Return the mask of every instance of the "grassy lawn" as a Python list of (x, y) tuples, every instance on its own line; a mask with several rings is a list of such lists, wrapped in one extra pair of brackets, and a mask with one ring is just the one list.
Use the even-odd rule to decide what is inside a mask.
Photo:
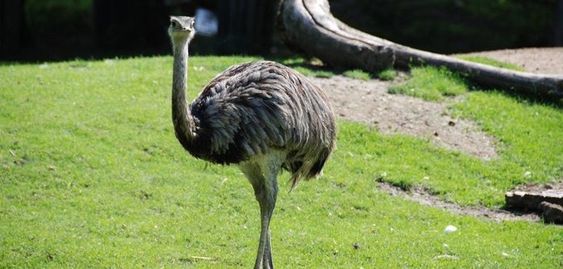
[[(0, 65), (0, 268), (136, 268), (143, 267), (250, 268), (254, 261), (259, 231), (258, 207), (250, 185), (236, 168), (208, 165), (189, 156), (174, 138), (170, 112), (171, 56), (122, 60), (80, 61), (34, 65)], [(460, 116), (474, 119), (499, 140), (501, 152), (498, 160), (486, 161), (435, 147), (427, 141), (400, 135), (386, 136), (359, 124), (339, 121), (338, 147), (320, 180), (302, 183), (291, 193), (281, 191), (272, 225), (272, 240), (275, 264), (282, 268), (556, 268), (563, 262), (563, 231), (560, 227), (520, 221), (497, 222), (452, 214), (391, 196), (377, 189), (378, 178), (407, 187), (417, 184), (426, 186), (444, 199), (463, 204), (482, 204), (493, 207), (502, 205), (503, 191), (523, 182), (545, 182), (561, 178), (563, 158), (563, 112), (557, 107), (515, 99), (498, 92), (463, 91), (467, 98), (451, 109)], [(190, 62), (190, 96), (194, 96), (212, 77), (232, 64), (253, 60), (245, 57), (193, 57)], [(280, 180), (282, 189), (290, 189), (286, 172)], [(447, 225), (457, 226), (458, 232), (443, 233)]]
[[(563, 180), (563, 144), (559, 141), (563, 135), (563, 114), (560, 103), (526, 99), (525, 97), (511, 96), (495, 90), (484, 91), (471, 85), (459, 75), (443, 68), (427, 67), (416, 67), (411, 70), (411, 78), (405, 82), (391, 87), (388, 92), (414, 96), (430, 101), (443, 101), (446, 97), (464, 95), (464, 100), (453, 105), (450, 111), (456, 116), (477, 121), (485, 131), (498, 139), (497, 147), (501, 153), (498, 159), (488, 162), (481, 162), (468, 159), (461, 162), (451, 160), (448, 165), (461, 173), (454, 172), (452, 177), (450, 169), (444, 169), (443, 175), (428, 182), (422, 182), (412, 177), (401, 180), (395, 179), (387, 180), (397, 185), (409, 187), (415, 184), (427, 186), (437, 194), (455, 202), (463, 204), (483, 204), (489, 206), (501, 205), (503, 201), (502, 193), (519, 184), (559, 181)], [(486, 57), (468, 56), (459, 56), (463, 59), (519, 71), (519, 66), (503, 63)], [(433, 155), (419, 160), (420, 165), (437, 156)], [(429, 167), (436, 168), (439, 162), (431, 163)], [(464, 184), (453, 183), (458, 180), (462, 180)]]

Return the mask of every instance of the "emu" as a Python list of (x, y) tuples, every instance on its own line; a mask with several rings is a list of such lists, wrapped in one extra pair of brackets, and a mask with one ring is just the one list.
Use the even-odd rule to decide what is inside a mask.
[(269, 223), (276, 203), (278, 188), (277, 177), (282, 169), (291, 172), (291, 189), (302, 179), (309, 179), (318, 176), (335, 145), (336, 126), (333, 111), (324, 93), (304, 76), (285, 66), (271, 61), (259, 61), (232, 66), (211, 80), (194, 101), (188, 105), (186, 98), (188, 71), (188, 46), (195, 34), (194, 18), (183, 16), (171, 16), (168, 31), (173, 47), (172, 117), (176, 137), (182, 146), (194, 157), (218, 164), (236, 164), (251, 183), (260, 208), (261, 218), (261, 230), (257, 255), (255, 265), (256, 269), (274, 268), (270, 243)]

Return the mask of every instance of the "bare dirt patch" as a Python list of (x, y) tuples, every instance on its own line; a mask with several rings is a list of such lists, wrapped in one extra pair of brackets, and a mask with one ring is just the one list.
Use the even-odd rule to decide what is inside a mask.
[(440, 103), (425, 101), (421, 99), (409, 96), (390, 94), (387, 91), (390, 85), (398, 82), (391, 82), (376, 80), (363, 81), (342, 76), (336, 76), (329, 78), (311, 78), (314, 82), (323, 88), (329, 97), (337, 115), (341, 118), (353, 121), (365, 123), (376, 127), (384, 134), (405, 134), (427, 139), (439, 146), (454, 150), (458, 150), (486, 160), (494, 159), (497, 155), (495, 148), (495, 139), (482, 131), (477, 124), (471, 121), (452, 117), (448, 108), (452, 103), (460, 100), (459, 98)]
[(465, 215), (489, 219), (495, 221), (516, 220), (539, 221), (540, 217), (536, 214), (530, 213), (523, 213), (515, 212), (499, 209), (492, 209), (480, 206), (475, 206), (467, 207), (444, 201), (435, 196), (434, 196), (427, 192), (424, 188), (416, 187), (410, 190), (406, 191), (400, 188), (384, 182), (380, 182), (378, 188), (394, 196), (398, 196), (418, 203), (423, 205), (430, 206), (442, 209), (455, 214)]

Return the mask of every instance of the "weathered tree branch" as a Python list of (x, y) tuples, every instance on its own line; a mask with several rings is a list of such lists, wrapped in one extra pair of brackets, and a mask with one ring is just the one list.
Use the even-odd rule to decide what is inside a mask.
[(406, 69), (416, 65), (423, 65), (442, 66), (461, 74), (474, 83), (493, 88), (499, 88), (559, 98), (563, 98), (563, 75), (545, 75), (514, 71), (466, 61), (448, 56), (415, 49), (364, 33), (348, 26), (334, 17), (331, 13), (327, 0), (282, 0), (278, 15), (278, 27), (286, 44), (300, 49), (309, 55), (317, 57), (329, 65), (345, 68), (357, 68), (370, 72), (375, 72), (390, 67)]

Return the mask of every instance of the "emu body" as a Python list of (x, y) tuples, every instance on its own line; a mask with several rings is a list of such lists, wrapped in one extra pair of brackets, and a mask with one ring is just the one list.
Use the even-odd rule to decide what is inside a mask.
[(183, 147), (193, 156), (213, 163), (224, 164), (237, 164), (252, 185), (261, 211), (261, 232), (255, 268), (273, 268), (273, 264), (270, 244), (269, 223), (274, 210), (278, 191), (277, 177), (282, 169), (291, 172), (292, 188), (302, 179), (308, 179), (319, 175), (335, 144), (335, 129), (334, 114), (324, 93), (304, 76), (278, 63), (267, 61), (247, 63), (231, 67), (214, 78), (189, 106), (186, 100), (188, 53), (188, 46), (195, 32), (192, 17), (171, 17), (169, 32), (173, 46), (174, 60), (172, 99), (172, 116), (176, 137)]

